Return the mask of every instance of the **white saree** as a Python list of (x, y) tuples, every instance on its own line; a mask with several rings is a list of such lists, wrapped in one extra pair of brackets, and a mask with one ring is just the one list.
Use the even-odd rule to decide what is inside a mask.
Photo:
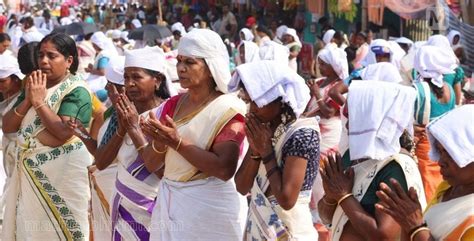
[[(223, 181), (214, 177), (208, 177), (193, 166), (177, 152), (169, 148), (165, 158), (165, 169), (164, 178), (160, 185), (157, 204), (153, 210), (151, 240), (167, 241), (184, 240), (214, 240), (241, 241), (245, 222), (245, 216), (247, 209), (245, 198), (237, 192), (233, 178), (227, 181)], [(177, 123), (179, 134), (188, 141), (192, 142), (195, 146), (206, 150), (210, 149), (215, 138), (225, 125), (235, 116), (239, 114), (244, 115), (246, 106), (240, 99), (230, 94), (220, 96), (211, 102), (191, 119)]]
[[(265, 164), (261, 163), (251, 191), (251, 198), (248, 217), (246, 230), (244, 236), (245, 241), (254, 241), (276, 240), (280, 241), (293, 240), (303, 241), (318, 240), (318, 234), (313, 226), (312, 217), (309, 205), (311, 197), (311, 190), (300, 192), (297, 202), (293, 208), (289, 210), (283, 210), (273, 196), (266, 197), (265, 193), (270, 185), (269, 181), (266, 176)], [(282, 166), (282, 148), (292, 135), (298, 130), (302, 128), (310, 128), (319, 131), (318, 122), (313, 118), (301, 118), (294, 122), (288, 129), (278, 140), (275, 146), (275, 151), (277, 159), (278, 165)]]
[[(82, 142), (76, 137), (71, 138), (67, 143), (55, 148), (43, 145), (36, 137), (38, 133), (45, 129), (34, 108), (30, 108), (23, 120), (18, 133), (17, 161), (12, 176), (7, 198), (7, 207), (5, 216), (10, 217), (4, 221), (2, 240), (89, 240), (88, 201), (90, 197), (87, 168), (91, 163), (90, 155)], [(70, 76), (66, 80), (47, 90), (46, 103), (53, 111), (58, 112), (63, 97), (78, 87), (84, 87), (84, 82), (76, 76)]]
[[(426, 202), (421, 176), (418, 170), (417, 163), (410, 157), (404, 154), (397, 154), (382, 160), (378, 160), (372, 159), (365, 161), (353, 166), (354, 170), (354, 183), (352, 192), (355, 197), (360, 203), (372, 181), (380, 170), (392, 161), (396, 161), (402, 168), (407, 182), (407, 187), (414, 187), (417, 192), (423, 210), (426, 206)], [(337, 206), (332, 219), (332, 241), (338, 241), (342, 234), (345, 225), (349, 220), (345, 214), (341, 206)]]

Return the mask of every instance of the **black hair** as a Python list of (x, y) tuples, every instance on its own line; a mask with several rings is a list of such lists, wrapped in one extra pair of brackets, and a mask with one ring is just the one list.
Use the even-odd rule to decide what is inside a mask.
[(362, 37), (366, 42), (368, 37), (366, 33), (361, 31), (362, 32), (358, 32), (357, 35), (358, 36)]
[(39, 69), (38, 62), (38, 60), (39, 42), (31, 42), (24, 45), (19, 49), (18, 54), (18, 61), (19, 67), (22, 73), (26, 75), (27, 75), (38, 69)]
[(160, 85), (158, 89), (155, 89), (155, 95), (159, 97), (164, 100), (170, 98), (171, 96), (169, 92), (166, 80), (166, 76), (163, 74), (157, 71), (155, 71), (148, 69), (144, 69), (146, 73), (156, 78), (161, 81)]
[(89, 33), (85, 35), (84, 36), (84, 40), (88, 40), (87, 41), (91, 39), (91, 38), (94, 33)]
[(172, 32), (173, 35), (177, 35), (181, 37), (181, 32), (182, 31), (176, 30)]
[(348, 61), (349, 73), (351, 73), (354, 69), (354, 64), (353, 66), (352, 62), (356, 57), (357, 48), (353, 46), (348, 46), (350, 47), (346, 47), (344, 50), (346, 53), (347, 63)]
[(70, 37), (67, 35), (63, 33), (51, 33), (43, 38), (38, 47), (40, 48), (42, 44), (46, 43), (47, 42), (51, 42), (56, 47), (57, 51), (61, 53), (65, 58), (72, 57), (73, 61), (69, 69), (69, 70), (72, 74), (76, 74), (79, 64), (78, 53), (75, 41)]
[(414, 151), (415, 145), (413, 138), (411, 136), (407, 130), (404, 130), (404, 131), (400, 137), (399, 140), (400, 146), (405, 149), (409, 152), (411, 153)]
[(262, 25), (258, 25), (256, 29), (256, 31), (265, 33), (265, 34), (271, 38), (273, 38), (272, 33), (268, 28)]
[(51, 15), (49, 11), (47, 10), (45, 10), (42, 15), (43, 15), (44, 18), (51, 18)]
[(28, 25), (30, 27), (34, 26), (34, 21), (32, 17), (27, 17), (23, 18), (20, 22), (24, 25)]
[(442, 87), (441, 88), (437, 86), (432, 83), (432, 79), (428, 78), (423, 79), (429, 84), (430, 88), (434, 93), (437, 98), (440, 99), (443, 97), (444, 93), (444, 91)]
[(11, 40), (10, 36), (6, 33), (0, 33), (0, 43), (4, 42), (5, 41), (11, 41)]

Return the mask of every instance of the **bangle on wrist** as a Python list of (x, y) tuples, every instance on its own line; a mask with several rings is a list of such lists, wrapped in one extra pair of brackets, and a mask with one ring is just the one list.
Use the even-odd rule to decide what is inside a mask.
[(427, 227), (427, 223), (425, 222), (423, 222), (423, 223), (411, 229), (408, 234), (410, 234), (410, 235), (416, 231), (418, 229), (422, 227)]
[(137, 152), (138, 152), (145, 148), (148, 144), (149, 143), (144, 143), (144, 144), (140, 146), (137, 148), (136, 147)]
[(179, 141), (176, 148), (175, 149), (175, 150), (177, 153), (179, 149), (182, 142), (182, 137), (180, 137)]
[(252, 159), (256, 161), (261, 161), (262, 159), (262, 157), (258, 155), (251, 154), (250, 157)]
[(349, 193), (343, 196), (338, 200), (337, 204), (339, 207), (341, 203), (348, 198), (354, 195), (351, 193)]
[(159, 154), (163, 154), (167, 152), (168, 147), (166, 145), (163, 151), (159, 151), (157, 148), (156, 149), (154, 145), (155, 141), (153, 139), (152, 144), (153, 145), (151, 145), (154, 152), (158, 153)]
[(37, 105), (35, 108), (34, 106), (35, 111), (46, 105), (46, 103), (41, 103), (43, 104)]
[(278, 171), (279, 171), (279, 167), (276, 165), (274, 166), (267, 171), (266, 176), (268, 178), (272, 175)]
[(272, 149), (271, 153), (270, 153), (262, 158), (263, 163), (266, 164), (272, 160), (275, 159), (275, 153)]
[(13, 108), (15, 116), (16, 114), (17, 116), (22, 118), (26, 116), (26, 115), (21, 114), (18, 112), (16, 107), (14, 108)]
[(421, 227), (420, 227), (414, 230), (410, 235), (410, 241), (414, 241), (414, 239), (416, 236), (418, 234), (423, 231), (427, 231), (430, 232), (430, 229), (428, 227), (424, 226), (423, 226)]

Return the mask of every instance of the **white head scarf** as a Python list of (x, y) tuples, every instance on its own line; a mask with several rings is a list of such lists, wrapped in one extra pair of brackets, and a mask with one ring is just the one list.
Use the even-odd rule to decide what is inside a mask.
[(184, 26), (183, 26), (181, 22), (177, 22), (175, 23), (171, 26), (171, 30), (172, 32), (177, 31), (178, 31), (182, 34), (180, 35), (183, 36), (186, 34), (186, 30)]
[(247, 28), (242, 28), (239, 32), (244, 34), (244, 39), (241, 40), (243, 41), (252, 41), (254, 40), (254, 36), (251, 31)]
[(231, 82), (229, 84), (229, 92), (238, 91), (240, 82), (242, 82), (247, 92), (252, 100), (260, 108), (272, 102), (282, 96), (282, 102), (287, 103), (298, 118), (305, 109), (307, 104), (310, 99), (309, 89), (305, 85), (304, 79), (289, 68), (287, 64), (286, 65), (275, 61), (258, 61), (247, 64), (243, 64), (237, 67)]
[(239, 46), (239, 52), (240, 50), (240, 46), (244, 46), (245, 56), (245, 63), (253, 62), (256, 61), (260, 60), (259, 49), (258, 45), (256, 43), (249, 41), (242, 41), (242, 42)]
[(438, 150), (436, 149), (435, 142), (439, 142), (445, 149), (461, 169), (474, 161), (474, 130), (473, 126), (474, 120), (474, 105), (470, 104), (459, 107), (434, 120), (427, 126), (427, 130), (430, 142), (431, 149), (430, 154), (430, 159), (437, 161), (439, 161), (440, 155)]
[(281, 40), (284, 33), (288, 27), (286, 25), (283, 25), (279, 26), (276, 30), (276, 37)]
[(124, 67), (136, 67), (150, 70), (162, 73), (166, 78), (166, 84), (170, 94), (172, 96), (177, 94), (177, 91), (173, 87), (170, 77), (168, 75), (167, 62), (165, 56), (165, 54), (161, 48), (157, 46), (151, 47), (147, 46), (141, 49), (127, 50), (125, 52), (125, 62)]
[(323, 49), (319, 52), (318, 57), (319, 58), (326, 63), (331, 65), (333, 69), (336, 73), (340, 79), (344, 80), (345, 79), (349, 76), (348, 71), (349, 67), (348, 69), (347, 55), (345, 51), (341, 49), (337, 48), (327, 48)]
[(219, 91), (227, 94), (227, 86), (231, 77), (229, 67), (229, 56), (226, 48), (220, 36), (214, 31), (206, 29), (194, 29), (190, 32), (181, 38), (178, 47), (178, 54), (191, 57), (204, 58), (204, 59), (208, 66)]
[(394, 41), (400, 44), (406, 44), (411, 46), (415, 43), (413, 41), (405, 37), (400, 37), (398, 38)]
[(111, 39), (107, 38), (104, 33), (99, 31), (100, 32), (95, 32), (91, 37), (91, 42), (98, 46), (101, 50), (101, 53), (105, 56), (110, 57), (118, 54), (114, 45)]
[(121, 31), (117, 29), (116, 29), (112, 31), (111, 36), (112, 39), (119, 39), (121, 36)]
[(138, 19), (134, 19), (130, 22), (134, 25), (135, 28), (139, 28), (143, 26), (142, 25), (141, 23)]
[(4, 55), (0, 55), (0, 77), (1, 79), (6, 78), (12, 75), (16, 75), (21, 81), (25, 76), (20, 70), (19, 68), (18, 61), (15, 57), (12, 56), (7, 54), (2, 54)]
[(334, 36), (336, 32), (336, 31), (332, 29), (328, 29), (330, 30), (327, 30), (323, 36), (323, 41), (325, 44), (326, 45), (330, 43)]
[(124, 74), (125, 56), (117, 56), (109, 60), (109, 65), (105, 68), (105, 76), (108, 81), (113, 83), (115, 84), (124, 85)]
[(452, 52), (451, 48), (445, 49), (434, 46), (425, 45), (416, 52), (415, 57), (414, 67), (420, 75), (424, 78), (432, 78), (431, 82), (438, 87), (442, 87), (444, 83), (443, 76), (445, 74), (452, 74), (457, 66), (456, 61), (452, 58), (449, 57), (449, 53)]
[(371, 64), (362, 69), (360, 73), (362, 80), (374, 80), (395, 83), (401, 83), (403, 80), (398, 69), (391, 63), (385, 62), (381, 62), (379, 63)]
[(407, 54), (404, 49), (402, 49), (400, 45), (397, 42), (393, 41), (388, 41), (389, 45), (390, 45), (391, 59), (391, 63), (395, 65), (398, 68), (396, 69), (400, 69), (400, 63), (403, 57)]
[(289, 49), (286, 47), (274, 41), (265, 41), (260, 47), (259, 53), (261, 61), (262, 60), (272, 60), (280, 62), (288, 65), (289, 55)]
[(384, 52), (391, 53), (391, 46), (389, 42), (383, 39), (376, 39), (372, 41), (369, 48), (369, 51), (364, 59), (362, 64), (365, 66), (377, 63), (376, 59), (376, 55), (373, 51), (372, 49), (375, 48), (382, 48)]
[(399, 153), (400, 149), (399, 139), (405, 129), (409, 129), (413, 124), (413, 114), (416, 97), (416, 92), (414, 88), (397, 84), (378, 81), (354, 81), (349, 87), (348, 97), (347, 101), (349, 117), (349, 147), (351, 160), (355, 160), (363, 158), (369, 158), (382, 160), (392, 155)]
[(455, 30), (451, 30), (448, 34), (447, 37), (449, 42), (451, 46), (455, 46), (454, 45), (453, 41), (455, 36), (459, 36), (459, 40), (458, 45), (461, 40), (461, 34), (460, 32)]
[(129, 42), (128, 35), (129, 33), (127, 31), (123, 31), (120, 36), (120, 38), (121, 38), (126, 41)]
[(299, 38), (295, 29), (291, 28), (287, 28), (284, 33), (283, 35), (288, 35), (292, 36), (295, 42), (300, 46), (301, 46), (301, 43)]

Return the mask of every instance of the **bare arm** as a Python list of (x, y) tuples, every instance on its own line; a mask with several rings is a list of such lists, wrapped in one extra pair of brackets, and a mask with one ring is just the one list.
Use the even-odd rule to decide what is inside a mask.
[(345, 104), (345, 98), (343, 95), (348, 92), (348, 86), (341, 82), (333, 87), (329, 92), (329, 97), (333, 99), (337, 104), (341, 105), (341, 106)]
[(31, 104), (27, 98), (26, 98), (16, 107), (11, 109), (3, 116), (3, 120), (2, 129), (4, 133), (14, 133), (18, 131), (22, 121), (24, 117), (28, 111), (31, 107)]
[(455, 104), (457, 105), (461, 105), (462, 103), (462, 97), (463, 95), (462, 90), (461, 83), (456, 83), (454, 86), (455, 98), (456, 100)]
[(245, 195), (250, 192), (250, 191), (252, 187), (256, 176), (258, 172), (259, 167), (261, 160), (255, 160), (251, 158), (251, 151), (249, 150), (246, 155), (244, 159), (242, 164), (238, 170), (235, 177), (235, 180), (237, 191), (243, 195)]

